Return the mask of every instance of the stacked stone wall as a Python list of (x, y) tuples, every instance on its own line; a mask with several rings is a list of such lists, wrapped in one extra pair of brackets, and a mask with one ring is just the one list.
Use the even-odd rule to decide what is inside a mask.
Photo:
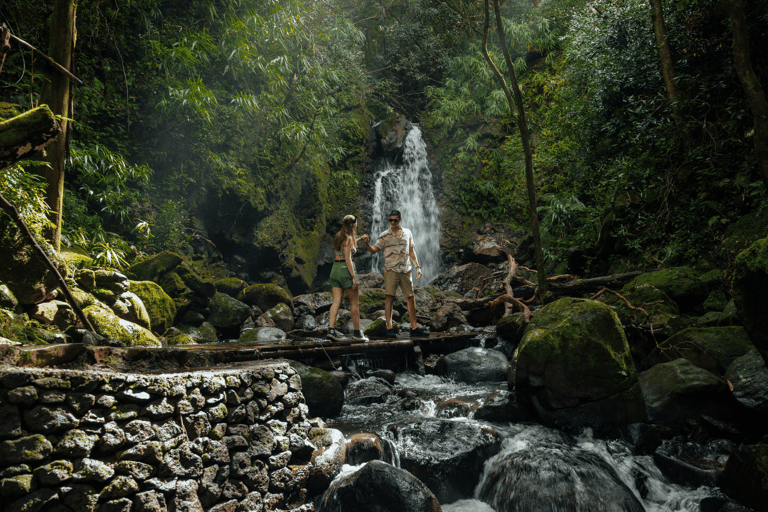
[(60, 512), (236, 512), (294, 510), (313, 510), (306, 489), (313, 446), (306, 436), (318, 420), (308, 420), (299, 375), (286, 363), (272, 363), (209, 371), (156, 374), (122, 374), (103, 372), (43, 369), (0, 371), (0, 492), (4, 512)]

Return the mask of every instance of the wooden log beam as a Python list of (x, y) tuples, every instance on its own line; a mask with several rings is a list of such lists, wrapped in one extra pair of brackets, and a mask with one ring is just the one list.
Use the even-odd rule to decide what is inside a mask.
[(52, 112), (45, 104), (9, 119), (0, 123), (0, 171), (12, 166), (19, 161), (42, 149), (59, 135), (61, 129)]

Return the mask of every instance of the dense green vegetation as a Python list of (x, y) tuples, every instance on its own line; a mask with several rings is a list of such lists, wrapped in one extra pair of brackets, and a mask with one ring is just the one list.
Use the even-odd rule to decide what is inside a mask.
[[(104, 263), (120, 266), (122, 260), (166, 248), (189, 254), (215, 244), (219, 253), (243, 255), (251, 273), (277, 257), (283, 275), (299, 288), (311, 285), (323, 237), (340, 214), (358, 210), (359, 187), (365, 174), (370, 122), (396, 112), (423, 124), (436, 154), (435, 170), (443, 178), (445, 220), (455, 226), (491, 221), (524, 230), (528, 225), (521, 147), (510, 107), (481, 54), (482, 1), (464, 3), (451, 0), (315, 0), (79, 0), (77, 7), (77, 36), (74, 73), (88, 85), (75, 87), (71, 160), (65, 183), (63, 244), (81, 247)], [(755, 162), (753, 116), (735, 70), (728, 15), (718, 0), (668, 0), (663, 6), (680, 99), (673, 105), (667, 97), (647, 1), (517, 0), (501, 3), (504, 24), (528, 113), (546, 254), (554, 262), (572, 249), (584, 255), (578, 273), (685, 263), (720, 264), (716, 252), (729, 227), (742, 215), (764, 209), (765, 190)], [(39, 57), (13, 47), (1, 72), (2, 100), (25, 110), (37, 104), (41, 86), (52, 71)], [(38, 232), (45, 230), (43, 197), (32, 161), (0, 174), (0, 192), (17, 203)], [(9, 0), (2, 6), (2, 14), (19, 37), (43, 50), (49, 45), (52, 6)], [(768, 84), (768, 60), (757, 48), (768, 47), (768, 7), (758, 0), (745, 0), (753, 67), (763, 85)], [(492, 33), (489, 52), (504, 71), (496, 34)], [(673, 110), (683, 113), (676, 124)]]

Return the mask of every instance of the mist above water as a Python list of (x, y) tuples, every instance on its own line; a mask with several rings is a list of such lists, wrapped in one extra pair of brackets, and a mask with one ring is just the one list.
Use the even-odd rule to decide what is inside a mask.
[[(422, 279), (417, 281), (414, 268), (414, 284), (425, 286), (437, 277), (441, 272), (440, 251), (440, 216), (432, 185), (432, 176), (428, 166), (426, 146), (420, 129), (414, 125), (407, 136), (401, 163), (397, 164), (390, 159), (383, 157), (374, 163), (375, 175), (375, 185), (372, 212), (371, 244), (375, 243), (376, 238), (389, 227), (388, 214), (393, 209), (400, 210), (402, 217), (402, 227), (409, 229), (413, 233), (415, 249), (422, 271)], [(377, 253), (373, 260), (373, 271), (383, 274), (384, 269), (382, 253)]]

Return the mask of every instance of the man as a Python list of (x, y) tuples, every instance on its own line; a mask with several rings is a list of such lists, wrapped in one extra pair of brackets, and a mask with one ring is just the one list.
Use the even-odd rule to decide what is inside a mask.
[(379, 236), (375, 245), (371, 246), (366, 235), (362, 239), (367, 249), (373, 254), (383, 250), (385, 268), (384, 272), (386, 300), (385, 298), (386, 333), (388, 338), (395, 338), (397, 333), (392, 324), (392, 307), (397, 289), (399, 286), (406, 300), (410, 323), (410, 337), (425, 337), (430, 335), (425, 328), (417, 326), (415, 300), (411, 275), (411, 261), (417, 270), (417, 279), (420, 279), (422, 275), (415, 251), (413, 237), (411, 231), (401, 226), (401, 215), (399, 210), (393, 210), (389, 216), (390, 227)]

